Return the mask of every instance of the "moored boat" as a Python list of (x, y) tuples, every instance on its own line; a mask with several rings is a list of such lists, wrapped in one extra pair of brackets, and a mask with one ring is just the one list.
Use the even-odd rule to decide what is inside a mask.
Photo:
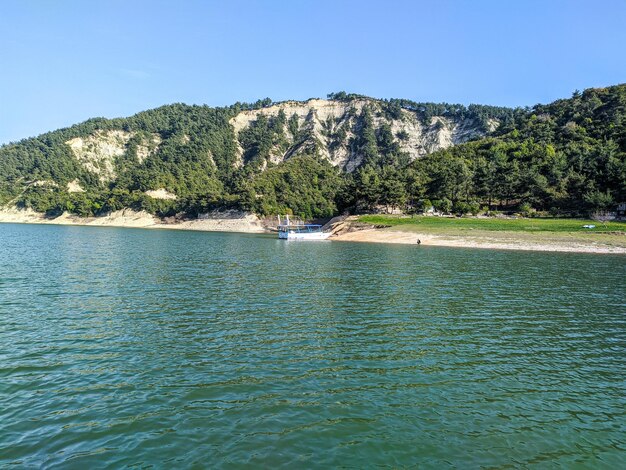
[(279, 239), (292, 240), (309, 240), (313, 241), (324, 240), (330, 236), (330, 232), (324, 232), (321, 225), (317, 224), (305, 224), (301, 222), (291, 223), (288, 214), (282, 222), (280, 216), (278, 218), (278, 231)]

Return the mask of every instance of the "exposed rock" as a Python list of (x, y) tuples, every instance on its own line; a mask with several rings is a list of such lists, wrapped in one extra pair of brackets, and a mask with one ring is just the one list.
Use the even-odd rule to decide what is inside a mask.
[(115, 179), (116, 175), (115, 168), (115, 158), (124, 154), (126, 150), (126, 146), (133, 134), (119, 130), (112, 130), (110, 131), (98, 131), (86, 138), (77, 137), (66, 142), (70, 147), (74, 155), (83, 166), (87, 170), (97, 175), (102, 182), (106, 182)]
[(85, 192), (85, 190), (80, 186), (79, 181), (75, 179), (75, 180), (72, 181), (67, 183), (67, 191), (70, 193), (76, 193)]
[(261, 233), (267, 231), (259, 219), (256, 215), (250, 213), (234, 210), (216, 211), (198, 215), (198, 219), (179, 223), (175, 228), (190, 230), (217, 231)]
[[(270, 163), (278, 164), (296, 155), (315, 153), (346, 172), (352, 172), (362, 164), (364, 157), (352, 143), (359, 126), (359, 116), (366, 107), (370, 112), (375, 130), (388, 123), (399, 148), (412, 160), (426, 155), (431, 152), (483, 136), (485, 132), (482, 126), (470, 119), (435, 116), (427, 123), (423, 123), (414, 112), (402, 109), (396, 118), (390, 118), (385, 111), (385, 103), (374, 99), (362, 98), (347, 101), (312, 99), (306, 102), (288, 101), (260, 109), (243, 111), (230, 120), (236, 135), (256, 121), (260, 116), (275, 117), (282, 111), (288, 119), (282, 130), (284, 140), (271, 149), (268, 160), (261, 163), (261, 171)], [(162, 142), (160, 134), (143, 135), (137, 139), (137, 133), (120, 130), (98, 131), (86, 137), (77, 137), (66, 142), (75, 157), (86, 170), (98, 176), (99, 180), (104, 183), (112, 181), (117, 177), (116, 165), (117, 159), (128, 151), (131, 138), (136, 145), (136, 156), (140, 164), (157, 152)], [(235, 167), (243, 166), (243, 149), (237, 139), (239, 159), (235, 163)], [(290, 130), (289, 121), (295, 117), (298, 124), (298, 132)], [(189, 135), (183, 134), (179, 139), (184, 146), (190, 142)], [(72, 182), (70, 192), (83, 191), (76, 182)], [(487, 126), (493, 130), (499, 123), (491, 119)], [(156, 198), (170, 198), (157, 193)], [(209, 151), (208, 158), (213, 161), (213, 156)]]
[(178, 197), (174, 194), (169, 192), (165, 189), (163, 188), (159, 188), (161, 189), (145, 191), (145, 194), (155, 199), (170, 200), (176, 200), (177, 198)]
[[(135, 211), (131, 209), (124, 209), (118, 211), (112, 212), (106, 216), (102, 217), (91, 218), (87, 224), (88, 225), (118, 226), (121, 227), (151, 227), (159, 224), (161, 220), (145, 211)], [(77, 219), (74, 215), (73, 220)]]
[(51, 180), (36, 180), (29, 184), (29, 186), (38, 187), (47, 187), (49, 188), (58, 187), (58, 185), (55, 181)]
[[(116, 178), (115, 159), (125, 154), (129, 141), (137, 134), (133, 132), (127, 132), (120, 130), (111, 130), (109, 131), (97, 131), (87, 137), (77, 137), (66, 142), (70, 147), (74, 155), (85, 169), (97, 175), (102, 182), (112, 181)], [(136, 147), (136, 156), (140, 163), (157, 151), (163, 139), (157, 134), (151, 134), (149, 138), (142, 137)]]
[(156, 134), (152, 134), (150, 138), (151, 139), (143, 138), (141, 143), (137, 145), (136, 154), (139, 161), (141, 164), (149, 156), (155, 153), (158, 149), (162, 141), (160, 135)]
[[(287, 101), (263, 108), (254, 110), (243, 111), (229, 121), (237, 135), (257, 120), (260, 115), (276, 117), (282, 109), (288, 121), (293, 115), (297, 117), (299, 128), (308, 130), (309, 138), (304, 141), (296, 139), (285, 124), (283, 133), (288, 143), (287, 150), (276, 147), (271, 151), (270, 158), (271, 163), (279, 163), (297, 154), (313, 151), (345, 171), (352, 172), (362, 163), (363, 156), (353, 150), (350, 144), (358, 117), (366, 105), (371, 112), (374, 127), (378, 128), (385, 123), (389, 124), (400, 149), (408, 154), (410, 160), (422, 157), (431, 152), (483, 136), (485, 132), (476, 121), (464, 119), (454, 119), (442, 116), (434, 116), (428, 125), (424, 125), (418, 118), (416, 114), (404, 109), (398, 119), (391, 119), (386, 117), (380, 101), (364, 98), (346, 102), (342, 101), (313, 99), (306, 102)], [(493, 130), (499, 124), (496, 120), (490, 120), (489, 127)], [(237, 141), (240, 160), (244, 150)], [(336, 139), (336, 135), (342, 135), (342, 139)]]
[(90, 217), (84, 218), (65, 212), (57, 217), (48, 217), (42, 213), (36, 212), (31, 209), (22, 209), (14, 207), (0, 207), (0, 222), (23, 223), (53, 224), (64, 225), (82, 225), (128, 227), (153, 227), (159, 224), (159, 219), (152, 215), (144, 211), (137, 212), (130, 209), (125, 209), (113, 212), (105, 216), (99, 217)]

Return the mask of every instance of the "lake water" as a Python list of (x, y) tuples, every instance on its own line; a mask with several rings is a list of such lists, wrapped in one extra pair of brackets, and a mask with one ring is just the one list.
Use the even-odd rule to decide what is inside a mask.
[(626, 457), (626, 256), (532, 253), (372, 244), (284, 242), (268, 236), (151, 230), (0, 224), (0, 467), (118, 468), (125, 466), (172, 468), (269, 467), (302, 468), (354, 467), (459, 467), (618, 468)]

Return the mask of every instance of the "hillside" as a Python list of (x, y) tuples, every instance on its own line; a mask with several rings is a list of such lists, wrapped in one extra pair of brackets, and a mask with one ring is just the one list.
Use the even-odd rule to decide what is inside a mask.
[(411, 164), (408, 170), (422, 183), (420, 196), (431, 198), (434, 203), (443, 206), (458, 206), (460, 211), (467, 208), (467, 204), (484, 204), (492, 208), (516, 208), (528, 213), (535, 209), (559, 213), (582, 215), (598, 210), (613, 210), (617, 204), (626, 201), (626, 84), (574, 93), (571, 99), (563, 99), (547, 105), (538, 105), (509, 123), (498, 128), (491, 136), (436, 152)]
[(468, 212), (487, 205), (492, 209), (529, 208), (577, 213), (607, 207), (626, 198), (626, 122), (625, 117), (626, 85), (589, 90), (566, 99), (528, 109), (424, 103), (401, 100), (379, 100), (341, 92), (330, 94), (328, 100), (316, 99), (275, 103), (268, 99), (224, 108), (178, 104), (165, 106), (120, 119), (92, 119), (78, 125), (0, 147), (0, 205), (25, 207), (53, 215), (69, 212), (84, 216), (101, 215), (127, 207), (163, 216), (184, 213), (191, 216), (214, 209), (235, 208), (267, 215), (288, 211), (307, 218), (329, 216), (344, 210), (375, 210), (382, 206), (416, 209), (431, 203), (445, 211)]

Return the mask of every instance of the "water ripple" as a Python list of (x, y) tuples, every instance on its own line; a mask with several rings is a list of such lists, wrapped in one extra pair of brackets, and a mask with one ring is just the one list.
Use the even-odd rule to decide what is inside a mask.
[(618, 468), (626, 457), (626, 300), (623, 287), (626, 276), (625, 256), (527, 253), (341, 243), (286, 243), (260, 236), (70, 227), (21, 226), (0, 224), (0, 409), (0, 466), (35, 467), (271, 467), (523, 467), (563, 467)]

